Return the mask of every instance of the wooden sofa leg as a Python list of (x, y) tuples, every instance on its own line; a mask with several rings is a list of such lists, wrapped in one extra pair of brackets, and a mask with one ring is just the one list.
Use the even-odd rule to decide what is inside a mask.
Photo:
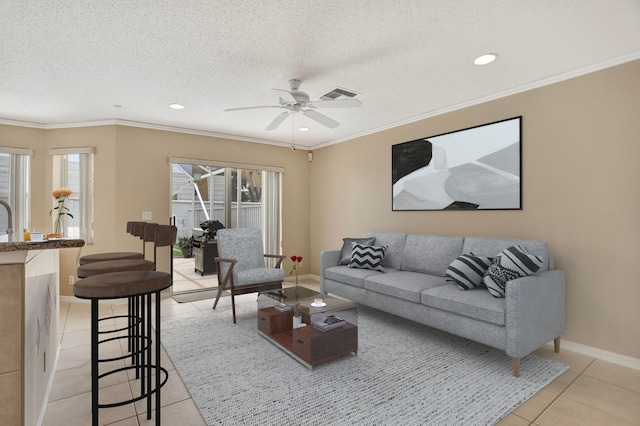
[(520, 375), (520, 358), (512, 358), (513, 370), (513, 374), (515, 377), (519, 377)]
[(554, 349), (555, 353), (559, 353), (560, 351), (560, 337), (554, 339)]

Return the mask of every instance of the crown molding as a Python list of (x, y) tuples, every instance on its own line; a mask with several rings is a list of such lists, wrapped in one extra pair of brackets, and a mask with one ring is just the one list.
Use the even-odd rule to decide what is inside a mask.
[[(296, 146), (296, 149), (305, 150), (313, 150), (337, 144), (376, 133), (462, 109), (510, 96), (570, 79), (640, 59), (640, 49), (623, 56), (617, 57), (575, 70), (532, 82), (528, 84), (480, 98), (453, 105), (379, 127), (363, 132), (350, 135), (346, 137), (332, 140), (311, 146)], [(248, 137), (187, 128), (177, 127), (118, 119), (110, 119), (84, 122), (49, 124), (6, 119), (0, 118), (0, 124), (34, 128), (43, 130), (114, 125), (125, 126), (180, 133), (257, 143), (290, 148), (290, 144), (266, 139)]]
[(621, 56), (586, 67), (532, 82), (528, 84), (490, 95), (454, 105), (396, 122), (360, 133), (351, 135), (347, 137), (330, 141), (313, 146), (309, 149), (317, 149), (344, 142), (394, 128), (469, 107), (492, 101), (553, 84), (612, 67), (636, 60), (640, 59), (640, 51), (636, 51), (627, 55)]

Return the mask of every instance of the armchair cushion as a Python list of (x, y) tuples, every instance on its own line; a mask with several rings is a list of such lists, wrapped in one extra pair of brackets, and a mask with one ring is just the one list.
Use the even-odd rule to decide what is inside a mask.
[[(233, 273), (248, 269), (261, 268), (265, 268), (265, 264), (262, 240), (262, 235), (260, 229), (238, 228), (231, 228), (217, 230), (217, 235), (219, 256), (223, 258), (234, 259), (237, 261), (234, 267)], [(229, 268), (229, 264), (222, 264), (219, 273), (225, 276)]]
[(234, 286), (238, 287), (243, 286), (268, 282), (282, 282), (285, 278), (285, 274), (282, 269), (268, 268), (253, 268), (239, 271), (234, 271)]

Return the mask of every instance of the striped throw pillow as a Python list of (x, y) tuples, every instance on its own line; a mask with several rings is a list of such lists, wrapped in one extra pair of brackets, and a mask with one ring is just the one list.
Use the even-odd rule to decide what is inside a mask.
[(460, 290), (467, 290), (480, 287), (483, 287), (483, 278), (487, 270), (492, 263), (492, 259), (488, 257), (476, 256), (472, 253), (464, 254), (455, 259), (446, 270), (445, 277), (446, 281), (454, 283), (458, 286)]
[(349, 268), (369, 269), (384, 272), (383, 262), (385, 253), (388, 247), (384, 246), (373, 246), (354, 243), (352, 245), (352, 251), (351, 258), (348, 265)]
[(507, 282), (514, 279), (531, 275), (538, 271), (544, 263), (543, 257), (528, 254), (522, 246), (516, 245), (506, 249), (496, 256), (484, 277), (483, 280), (489, 291), (494, 297), (501, 298), (505, 298), (505, 291)]

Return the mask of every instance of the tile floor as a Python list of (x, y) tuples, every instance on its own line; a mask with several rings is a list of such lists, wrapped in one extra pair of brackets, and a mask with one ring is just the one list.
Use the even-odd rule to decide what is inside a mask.
[(213, 287), (217, 287), (217, 274), (210, 274), (202, 275), (195, 271), (195, 258), (174, 258), (173, 262), (174, 270), (174, 277), (173, 288), (174, 292), (191, 291), (196, 291), (208, 289)]
[[(559, 354), (554, 353), (552, 347), (546, 345), (535, 353), (570, 365), (570, 369), (544, 389), (516, 409), (498, 424), (504, 426), (536, 425), (540, 426), (561, 425), (640, 425), (640, 371), (624, 367), (563, 349)], [(90, 307), (87, 303), (75, 302), (61, 304), (60, 326), (62, 341), (58, 364), (43, 424), (47, 426), (60, 425), (90, 425), (90, 348), (88, 344), (90, 328)], [(162, 390), (162, 424), (167, 425), (204, 425), (203, 420), (167, 356), (163, 353), (162, 365), (169, 370), (169, 380)], [(139, 403), (99, 411), (101, 424), (125, 426), (154, 424), (154, 418), (148, 422), (143, 404)], [(179, 304), (167, 295), (161, 301), (162, 320), (198, 316), (212, 307), (212, 300), (206, 300)], [(137, 386), (136, 380), (130, 380), (126, 373), (121, 373), (101, 382), (101, 396), (111, 401), (120, 400), (130, 396)], [(126, 305), (121, 303), (100, 305), (102, 316), (126, 312)], [(238, 303), (255, 303), (255, 294), (237, 297)], [(107, 348), (110, 353), (122, 353), (121, 344), (116, 342)], [(221, 298), (221, 305), (217, 309), (229, 309), (230, 298)], [(305, 281), (304, 285), (317, 289), (317, 282)]]

